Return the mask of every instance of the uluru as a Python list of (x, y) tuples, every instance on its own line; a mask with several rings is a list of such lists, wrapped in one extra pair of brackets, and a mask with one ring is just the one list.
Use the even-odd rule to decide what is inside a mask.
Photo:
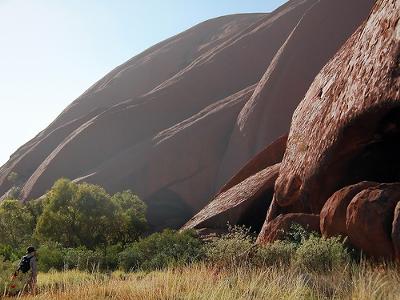
[[(103, 186), (110, 194), (132, 189), (148, 205), (147, 217), (153, 231), (169, 228), (193, 228), (219, 232), (226, 230), (227, 223), (249, 226), (258, 234), (258, 243), (265, 244), (280, 238), (279, 232), (295, 222), (328, 236), (345, 236), (352, 245), (363, 250), (370, 256), (395, 258), (399, 252), (398, 222), (399, 164), (398, 156), (400, 80), (399, 72), (400, 30), (399, 24), (400, 4), (398, 0), (337, 0), (292, 0), (270, 13), (238, 14), (211, 19), (157, 44), (112, 70), (75, 100), (46, 128), (17, 150), (0, 169), (0, 194), (3, 199), (16, 190), (21, 201), (26, 202), (43, 197), (58, 178), (68, 178), (77, 183), (86, 182)], [(373, 250), (373, 243), (379, 243), (381, 248)]]

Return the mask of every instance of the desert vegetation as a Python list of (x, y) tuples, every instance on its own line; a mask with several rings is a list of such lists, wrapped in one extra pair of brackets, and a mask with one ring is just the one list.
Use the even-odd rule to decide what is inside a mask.
[(11, 282), (10, 276), (17, 267), (19, 258), (28, 244), (38, 245), (39, 268), (38, 293), (35, 297), (24, 292), (18, 296), (25, 299), (227, 299), (396, 299), (400, 293), (400, 276), (396, 265), (368, 261), (354, 249), (349, 249), (341, 238), (324, 238), (295, 224), (283, 235), (285, 239), (263, 246), (255, 245), (256, 234), (250, 228), (231, 226), (225, 235), (208, 237), (205, 241), (199, 238), (194, 230), (179, 232), (170, 229), (150, 234), (146, 219), (146, 205), (130, 190), (110, 196), (102, 187), (88, 184), (79, 184), (63, 179), (56, 182), (51, 190), (42, 199), (24, 204), (16, 200), (5, 200), (0, 205), (0, 234), (1, 238), (0, 255), (0, 293), (6, 298), (8, 293), (24, 289), (23, 282)]

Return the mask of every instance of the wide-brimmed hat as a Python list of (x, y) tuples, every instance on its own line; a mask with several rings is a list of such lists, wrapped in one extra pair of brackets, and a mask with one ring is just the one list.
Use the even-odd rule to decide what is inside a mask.
[(28, 255), (29, 254), (32, 253), (36, 251), (35, 247), (31, 246), (29, 247), (28, 247), (26, 251)]

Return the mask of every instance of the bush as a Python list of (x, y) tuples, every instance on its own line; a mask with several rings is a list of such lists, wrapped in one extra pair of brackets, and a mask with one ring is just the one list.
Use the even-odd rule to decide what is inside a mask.
[(16, 264), (12, 263), (9, 261), (5, 261), (3, 257), (0, 257), (0, 298), (8, 292), (11, 292), (9, 291), (9, 287), (11, 280), (11, 275), (15, 272), (16, 268)]
[(233, 267), (243, 265), (249, 263), (252, 252), (255, 248), (254, 244), (255, 240), (250, 234), (250, 229), (238, 226), (229, 227), (229, 232), (221, 237), (215, 239), (205, 246), (206, 257), (209, 262), (218, 266), (225, 267)]
[(9, 245), (5, 244), (0, 244), (0, 257), (2, 257), (2, 260), (7, 261), (13, 262), (17, 261), (24, 255), (25, 251), (25, 249), (18, 249), (14, 248)]
[(52, 242), (48, 242), (48, 243), (41, 245), (38, 251), (38, 269), (43, 272), (47, 272), (51, 269), (61, 270), (64, 269), (64, 255), (62, 246), (58, 243)]
[(296, 252), (296, 248), (295, 244), (284, 241), (275, 241), (275, 242), (264, 246), (260, 246), (257, 250), (256, 254), (254, 258), (255, 262), (258, 266), (269, 266), (276, 265), (287, 266), (291, 264), (292, 258)]
[(288, 231), (285, 235), (285, 241), (291, 244), (296, 248), (298, 248), (304, 241), (309, 239), (312, 235), (317, 235), (317, 233), (316, 232), (312, 232), (306, 229), (299, 224), (295, 223), (293, 223)]
[(95, 251), (89, 250), (84, 247), (80, 247), (76, 248), (69, 248), (64, 250), (64, 265), (66, 269), (73, 269), (86, 270), (90, 271), (99, 270), (102, 264), (103, 260), (103, 254), (99, 251)]
[(349, 255), (343, 243), (340, 238), (327, 238), (311, 235), (308, 239), (303, 241), (303, 242), (296, 251), (295, 258), (295, 265), (300, 268), (309, 271), (324, 272), (333, 270), (348, 263), (350, 259)]
[(132, 244), (132, 245), (120, 254), (120, 265), (123, 270), (128, 271), (137, 269), (150, 270), (179, 266), (194, 262), (200, 259), (203, 255), (202, 243), (195, 235), (193, 231), (178, 232), (168, 229), (160, 233), (155, 233)]

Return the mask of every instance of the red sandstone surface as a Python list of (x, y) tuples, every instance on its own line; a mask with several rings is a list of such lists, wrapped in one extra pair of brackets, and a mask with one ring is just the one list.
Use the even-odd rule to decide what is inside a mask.
[[(283, 220), (268, 228), (285, 227), (289, 220), (309, 220), (313, 224), (324, 203), (336, 190), (349, 184), (375, 179), (348, 172), (348, 178), (341, 178), (348, 165), (347, 157), (355, 157), (362, 152), (360, 145), (374, 145), (370, 139), (382, 125), (382, 137), (397, 133), (396, 113), (387, 117), (388, 110), (378, 112), (368, 127), (349, 126), (354, 145), (345, 139), (337, 142), (347, 121), (355, 124), (356, 115), (368, 111), (378, 102), (390, 103), (398, 100), (398, 68), (395, 64), (399, 35), (394, 19), (398, 16), (398, 1), (381, 1), (365, 26), (359, 29), (328, 65), (324, 67), (356, 29), (367, 18), (375, 0), (292, 0), (272, 13), (232, 15), (206, 21), (149, 49), (113, 70), (67, 107), (57, 119), (33, 139), (16, 151), (0, 171), (0, 196), (6, 194), (13, 185), (7, 178), (12, 171), (18, 173), (22, 200), (26, 201), (40, 197), (61, 177), (103, 185), (110, 193), (130, 188), (147, 202), (150, 222), (155, 230), (167, 227), (178, 227), (193, 217), (186, 227), (207, 227), (219, 230), (227, 223), (248, 225), (259, 231), (269, 207), (278, 214), (300, 213), (279, 218)], [(321, 68), (320, 72), (294, 116), (287, 147), (286, 143), (293, 113)], [(273, 240), (274, 233), (265, 231), (264, 240)], [(280, 171), (279, 179), (273, 201), (274, 183)], [(351, 166), (363, 166), (363, 161), (355, 160)], [(320, 175), (325, 185), (315, 185)], [(328, 169), (334, 176), (322, 176)], [(385, 99), (376, 99), (379, 92)], [(278, 163), (284, 158), (280, 170)]]
[(293, 214), (284, 212), (292, 209), (299, 214), (310, 213), (319, 215), (321, 231), (325, 236), (340, 235), (347, 236), (350, 243), (368, 256), (379, 258), (399, 258), (399, 207), (400, 163), (398, 154), (400, 149), (399, 139), (400, 133), (400, 0), (378, 0), (367, 20), (352, 36), (335, 56), (321, 71), (314, 81), (303, 100), (297, 108), (293, 117), (286, 150), (275, 186), (274, 199), (270, 207), (269, 214), (259, 237), (259, 242), (267, 242), (273, 240), (269, 235), (275, 235), (276, 224), (282, 219)]

